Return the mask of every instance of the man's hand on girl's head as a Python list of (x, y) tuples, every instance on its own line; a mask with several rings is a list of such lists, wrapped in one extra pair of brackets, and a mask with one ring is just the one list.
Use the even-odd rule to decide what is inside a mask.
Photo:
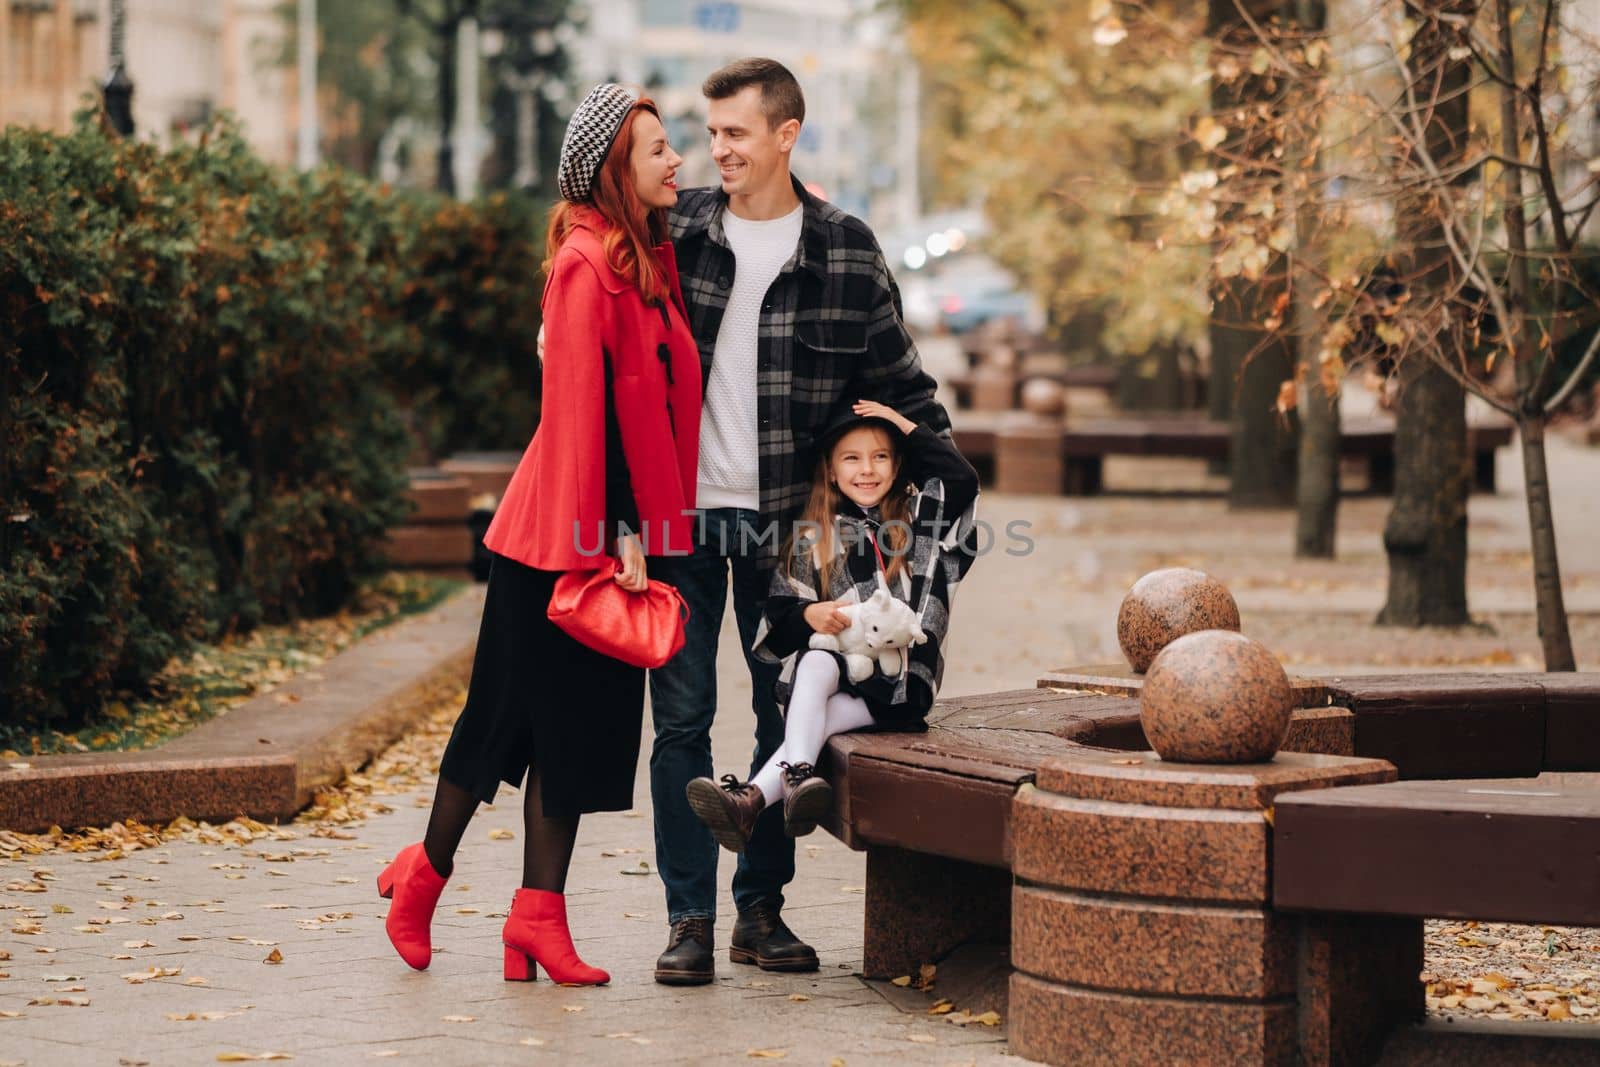
[(889, 422), (897, 427), (902, 433), (908, 435), (915, 430), (916, 424), (892, 408), (877, 401), (859, 400), (854, 403), (852, 410), (856, 415), (867, 418), (878, 418)]

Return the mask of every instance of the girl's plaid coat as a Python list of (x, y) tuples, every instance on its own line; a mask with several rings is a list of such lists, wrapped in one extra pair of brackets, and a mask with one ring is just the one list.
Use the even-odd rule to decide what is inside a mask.
[[(908, 664), (898, 679), (876, 674), (861, 683), (849, 682), (840, 656), (841, 691), (854, 692), (865, 700), (878, 728), (921, 731), (942, 679), (949, 616), (955, 589), (976, 557), (977, 535), (975, 513), (979, 476), (949, 441), (920, 424), (905, 440), (902, 479), (919, 487), (912, 499), (912, 538), (906, 565), (891, 587), (892, 594), (913, 606), (928, 641), (905, 651)], [(820, 574), (814, 540), (797, 541), (775, 571), (753, 649), (762, 660), (784, 662), (775, 693), (779, 704), (787, 707), (795, 666), (814, 632), (802, 616), (806, 607), (825, 599), (855, 604), (871, 596), (880, 582), (875, 541), (880, 523), (876, 508), (865, 512), (846, 500), (847, 511), (836, 516), (835, 562), (827, 589), (818, 589)]]

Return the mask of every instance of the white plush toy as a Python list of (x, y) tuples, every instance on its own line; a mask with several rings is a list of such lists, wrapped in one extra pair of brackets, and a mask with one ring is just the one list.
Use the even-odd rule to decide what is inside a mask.
[(915, 612), (907, 603), (893, 598), (887, 589), (881, 587), (865, 602), (841, 606), (839, 610), (850, 618), (850, 626), (836, 635), (814, 633), (809, 640), (809, 648), (843, 653), (845, 657), (848, 677), (853, 682), (860, 682), (870, 677), (876, 667), (887, 677), (898, 677), (903, 667), (901, 649), (925, 643), (927, 639)]

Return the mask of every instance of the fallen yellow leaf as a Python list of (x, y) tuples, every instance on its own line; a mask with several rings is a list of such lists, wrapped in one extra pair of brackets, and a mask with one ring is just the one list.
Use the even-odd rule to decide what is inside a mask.
[(900, 987), (908, 987), (912, 980), (910, 976), (900, 976), (891, 980), (891, 984)]
[(284, 962), (284, 957), (278, 948), (273, 948), (267, 957), (262, 961), (267, 964), (280, 964)]
[(748, 1058), (765, 1059), (782, 1059), (787, 1057), (787, 1050), (779, 1049), (749, 1049), (746, 1054)]
[(442, 1021), (456, 1023), (470, 1023), (476, 1021), (476, 1017), (468, 1015), (447, 1015), (442, 1017)]

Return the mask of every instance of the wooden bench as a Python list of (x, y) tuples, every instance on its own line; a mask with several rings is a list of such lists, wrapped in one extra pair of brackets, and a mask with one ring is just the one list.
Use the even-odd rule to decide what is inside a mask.
[[(838, 734), (827, 743), (821, 768), (835, 787), (835, 809), (825, 826), (842, 842), (868, 853), (864, 967), (870, 976), (904, 975), (967, 941), (1009, 941), (1012, 800), (1046, 761), (1086, 749), (1143, 752), (1148, 748), (1139, 721), (1138, 678), (1116, 670), (1079, 668), (1044, 673), (1039, 685), (1078, 687), (1023, 689), (937, 702), (926, 734)], [(1492, 675), (1464, 673), (1297, 680), (1299, 702), (1284, 750), (1389, 759), (1404, 777), (1533, 776), (1545, 769), (1600, 768), (1600, 675)]]
[[(1061, 421), (1015, 412), (957, 411), (952, 416), (955, 443), (985, 478), (1000, 492), (1058, 492), (1074, 495), (1092, 495), (1103, 491), (1103, 463), (1107, 455), (1192, 457), (1202, 459), (1225, 459), (1230, 451), (1231, 431), (1228, 424), (1193, 415)], [(1341, 427), (1340, 456), (1366, 461), (1370, 491), (1392, 493), (1394, 477), (1394, 421), (1390, 417), (1345, 417)], [(1468, 432), (1474, 467), (1474, 489), (1491, 494), (1496, 489), (1495, 452), (1512, 441), (1513, 427), (1505, 422), (1471, 423)]]
[(1474, 780), (1408, 781), (1317, 791), (1280, 798), (1276, 808), (1274, 903), (1285, 910), (1600, 926), (1600, 788), (1579, 788), (1523, 779), (1478, 779)]
[(1389, 760), (1406, 780), (1505, 777), (1531, 777), (1545, 771), (1600, 770), (1600, 674), (1591, 672), (1555, 674), (1462, 673), (1384, 675), (1326, 678), (1330, 701), (1351, 710), (1355, 717), (1355, 753)]
[(1359, 1063), (1381, 1047), (1385, 1063), (1510, 1063), (1587, 1064), (1600, 1062), (1600, 1034), (1591, 1029), (1478, 1022), (1467, 1035), (1456, 1020), (1425, 1021), (1421, 987), (1415, 977), (1422, 963), (1423, 919), (1440, 918), (1600, 927), (1600, 789), (1567, 787), (1542, 779), (1479, 779), (1447, 781), (1406, 781), (1323, 790), (1279, 797), (1273, 813), (1273, 908), (1322, 941), (1339, 970), (1360, 975), (1343, 993), (1352, 1041), (1360, 1039)]
[[(1202, 1059), (1225, 1047), (1227, 1062), (1276, 1063), (1291, 1044), (1311, 1063), (1372, 1062), (1388, 1040), (1411, 1055), (1476, 1054), (1505, 1046), (1514, 1057), (1545, 1053), (1548, 1030), (1530, 1040), (1498, 1031), (1463, 1052), (1422, 1026), (1421, 916), (1600, 924), (1600, 794), (1529, 781), (1544, 770), (1600, 770), (1600, 675), (1408, 675), (1302, 680), (1285, 752), (1308, 753), (1253, 766), (1206, 768), (1164, 763), (1149, 752), (1138, 719), (1139, 677), (1108, 668), (1065, 668), (1044, 674), (1038, 688), (939, 701), (924, 734), (844, 734), (830, 739), (821, 764), (836, 790), (829, 831), (868, 855), (863, 970), (871, 978), (911, 974), (971, 941), (1008, 948), (1013, 1044), (1029, 1057), (1055, 1063), (1080, 1063), (1085, 1050), (1123, 1043), (1109, 1062), (1135, 1062), (1124, 1021), (1132, 1013)], [(1191, 1025), (1218, 1012), (1238, 1012), (1250, 1025), (1209, 1035)], [(1157, 950), (1173, 938), (1190, 938), (1180, 964)], [(1102, 963), (1094, 946), (1109, 943), (1128, 951)], [(1213, 972), (1228, 977), (1220, 989), (1204, 984)]]
[[(823, 825), (849, 847), (868, 852), (863, 973), (877, 978), (902, 975), (968, 941), (1006, 943), (1009, 939), (1012, 806), (1017, 792), (1047, 760), (1092, 748), (1140, 753), (1146, 749), (1137, 700), (1089, 693), (1026, 689), (937, 702), (926, 733), (841, 734), (829, 739), (820, 767), (835, 789), (835, 811)], [(1350, 732), (1346, 722), (1343, 745), (1327, 727), (1349, 717), (1342, 708), (1315, 707), (1298, 711), (1285, 749), (1311, 752), (1346, 751)]]

